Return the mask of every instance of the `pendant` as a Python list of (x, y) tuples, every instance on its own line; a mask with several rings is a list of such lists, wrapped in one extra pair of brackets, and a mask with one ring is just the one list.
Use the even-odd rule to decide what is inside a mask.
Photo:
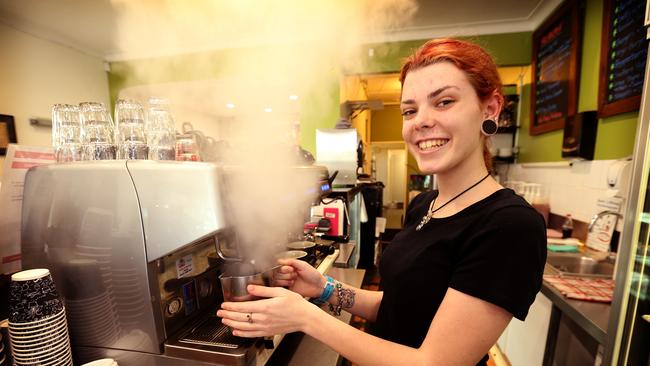
[(420, 223), (416, 228), (416, 231), (420, 231), (422, 227), (430, 221), (432, 215), (428, 214), (424, 216), (423, 217)]

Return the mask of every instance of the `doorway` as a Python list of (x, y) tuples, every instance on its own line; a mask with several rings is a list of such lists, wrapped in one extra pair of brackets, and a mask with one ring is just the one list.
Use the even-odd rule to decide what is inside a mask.
[(400, 142), (373, 142), (371, 145), (371, 157), (372, 173), (376, 180), (384, 182), (385, 186), (383, 193), (383, 214), (387, 221), (386, 226), (387, 229), (401, 229), (403, 220), (405, 202), (407, 195), (407, 155), (404, 143)]

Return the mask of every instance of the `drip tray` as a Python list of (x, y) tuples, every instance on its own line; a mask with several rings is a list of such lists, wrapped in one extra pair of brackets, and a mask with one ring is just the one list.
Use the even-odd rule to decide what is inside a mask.
[(206, 361), (222, 365), (243, 366), (249, 364), (258, 357), (257, 353), (263, 348), (256, 344), (256, 339), (234, 337), (228, 327), (222, 324), (220, 318), (213, 316), (209, 316), (178, 332), (176, 336), (167, 340), (164, 345), (165, 355), (171, 357), (200, 361)]
[(238, 348), (241, 341), (241, 339), (234, 336), (228, 327), (222, 324), (218, 318), (211, 317), (207, 319), (202, 323), (179, 339), (179, 342), (184, 343), (196, 344), (229, 348), (234, 349)]

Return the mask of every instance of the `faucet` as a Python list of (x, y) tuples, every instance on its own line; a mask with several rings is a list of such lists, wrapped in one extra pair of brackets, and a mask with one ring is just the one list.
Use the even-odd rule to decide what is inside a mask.
[(619, 213), (615, 211), (609, 210), (604, 210), (594, 215), (590, 222), (588, 226), (588, 232), (591, 232), (596, 222), (603, 216), (610, 215), (614, 215), (618, 217), (616, 218), (622, 218), (623, 216)]

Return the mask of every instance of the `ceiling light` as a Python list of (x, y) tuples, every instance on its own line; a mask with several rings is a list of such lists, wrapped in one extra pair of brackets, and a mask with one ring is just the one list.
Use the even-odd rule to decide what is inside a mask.
[(268, 107), (263, 110), (268, 113), (272, 112), (272, 108)]
[(289, 99), (294, 101), (297, 100), (298, 100), (298, 96), (296, 95), (291, 95), (290, 94)]
[(231, 109), (235, 108), (235, 104), (233, 103), (228, 103), (224, 106), (226, 106), (226, 108)]

